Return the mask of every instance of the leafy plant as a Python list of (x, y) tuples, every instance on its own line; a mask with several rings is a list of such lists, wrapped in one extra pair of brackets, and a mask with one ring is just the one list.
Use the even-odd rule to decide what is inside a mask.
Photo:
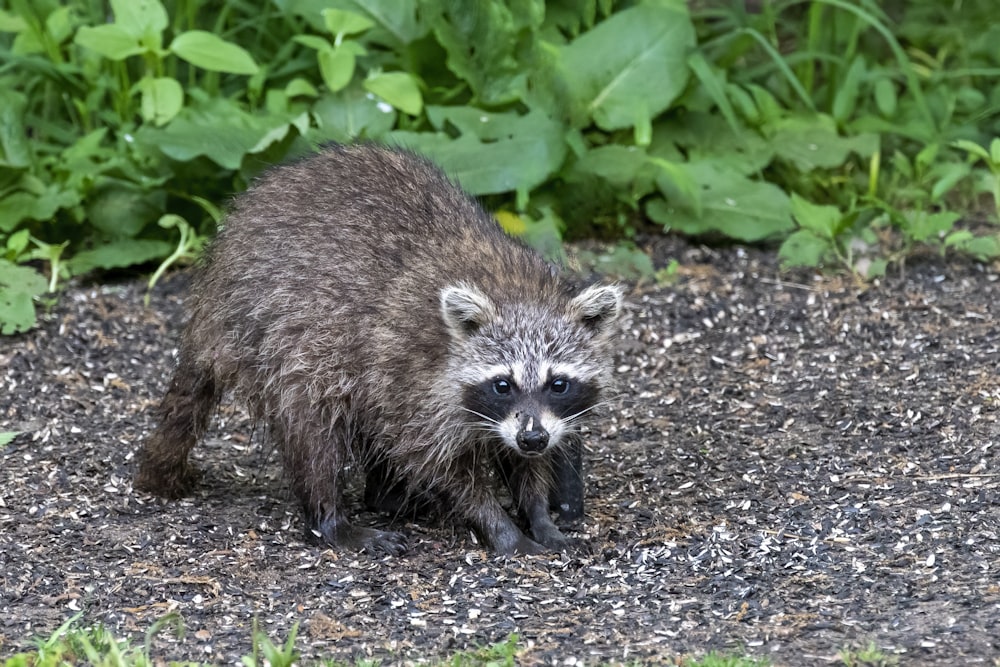
[[(273, 0), (253, 4), (235, 0), (12, 1), (0, 14), (0, 255), (5, 262), (47, 277), (45, 291), (88, 271), (138, 267), (152, 270), (151, 287), (168, 267), (193, 260), (215, 229), (225, 202), (270, 163), (302, 154), (325, 141), (381, 140), (410, 146), (435, 158), (471, 193), (515, 217), (519, 231), (553, 258), (563, 256), (557, 240), (596, 236), (619, 242), (614, 263), (649, 277), (654, 267), (631, 258), (637, 233), (651, 229), (752, 243), (781, 243), (781, 259), (789, 265), (835, 265), (869, 277), (923, 244), (984, 258), (1000, 255), (996, 226), (1000, 199), (996, 141), (983, 148), (999, 131), (993, 82), (1000, 72), (990, 0), (964, 0), (961, 12), (935, 0), (883, 3), (872, 0), (766, 0), (754, 14), (742, 2), (493, 0), (470, 4), (453, 0)], [(42, 295), (36, 278), (12, 287), (9, 267), (0, 264), (0, 332), (15, 333), (34, 325), (25, 309)], [(963, 218), (985, 191), (995, 204), (984, 224), (968, 226)]]
[(894, 656), (888, 655), (881, 650), (873, 643), (869, 643), (867, 647), (856, 650), (845, 649), (840, 652), (839, 657), (845, 667), (891, 667), (899, 664), (898, 658)]

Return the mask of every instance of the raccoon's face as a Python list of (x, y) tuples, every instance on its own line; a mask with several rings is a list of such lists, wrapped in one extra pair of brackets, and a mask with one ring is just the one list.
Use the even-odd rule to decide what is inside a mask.
[(608, 360), (604, 359), (601, 341), (607, 332), (607, 325), (618, 315), (622, 297), (620, 287), (593, 286), (568, 302), (565, 312), (556, 312), (527, 304), (495, 304), (479, 290), (464, 284), (447, 288), (441, 292), (442, 313), (453, 339), (453, 357), (458, 365), (452, 369), (451, 379), (461, 385), (461, 409), (467, 413), (469, 420), (508, 447), (526, 456), (534, 456), (561, 445), (576, 429), (580, 419), (598, 404), (606, 380)]
[(480, 421), (507, 446), (526, 456), (534, 456), (563, 443), (567, 434), (575, 431), (575, 422), (597, 405), (600, 393), (596, 382), (576, 376), (569, 368), (555, 364), (548, 368), (530, 370), (518, 363), (511, 368), (498, 367), (492, 376), (475, 385), (468, 386), (463, 393), (463, 407), (475, 421)]

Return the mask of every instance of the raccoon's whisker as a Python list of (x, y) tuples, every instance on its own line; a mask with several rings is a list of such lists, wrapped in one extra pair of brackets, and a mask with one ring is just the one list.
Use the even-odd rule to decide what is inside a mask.
[(463, 410), (470, 413), (482, 418), (487, 422), (499, 425), (500, 423), (499, 421), (481, 413), (463, 406), (458, 406)]
[(588, 412), (604, 406), (609, 404), (609, 401), (600, 401), (591, 406), (571, 415), (564, 417), (562, 421), (569, 423), (583, 415)]

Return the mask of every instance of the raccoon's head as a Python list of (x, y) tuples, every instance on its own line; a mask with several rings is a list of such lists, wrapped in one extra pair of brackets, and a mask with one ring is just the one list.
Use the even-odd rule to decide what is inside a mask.
[(449, 379), (461, 387), (459, 402), (469, 421), (510, 448), (524, 456), (534, 456), (561, 445), (576, 430), (579, 419), (595, 407), (609, 382), (610, 367), (605, 344), (611, 325), (621, 310), (622, 290), (619, 286), (591, 286), (558, 308), (524, 301), (509, 304), (496, 302), (474, 287), (461, 283), (441, 290), (441, 314), (453, 340)]

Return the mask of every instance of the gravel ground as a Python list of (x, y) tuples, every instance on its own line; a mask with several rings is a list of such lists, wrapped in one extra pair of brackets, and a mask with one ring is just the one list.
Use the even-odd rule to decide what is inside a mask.
[(35, 332), (0, 340), (0, 430), (23, 433), (0, 450), (0, 656), (15, 653), (77, 612), (141, 643), (144, 631), (170, 611), (182, 615), (189, 635), (181, 642), (162, 634), (152, 643), (154, 657), (234, 664), (249, 651), (253, 618), (277, 641), (299, 622), (302, 657), (380, 658), (389, 663), (447, 654), (520, 634), (521, 665), (635, 661), (646, 664), (714, 650), (764, 656), (779, 665), (840, 664), (839, 651), (874, 645), (904, 665), (1000, 665), (1000, 348), (998, 267), (928, 258), (912, 258), (905, 272), (864, 288), (844, 279), (779, 273), (772, 255), (749, 248), (711, 249), (660, 238), (653, 256), (682, 262), (676, 285), (634, 289), (629, 301), (616, 362), (623, 392), (588, 441), (587, 517), (573, 532), (582, 544), (571, 554), (507, 559), (490, 557), (463, 528), (429, 518), (403, 524), (412, 548), (401, 558), (337, 552), (304, 543), (302, 523), (269, 447), (238, 408), (225, 404), (195, 459), (205, 474), (193, 497), (171, 503), (131, 490), (134, 451), (153, 425), (149, 409), (161, 396), (173, 366), (187, 278), (177, 274), (158, 287), (146, 309), (141, 283), (71, 287)]

